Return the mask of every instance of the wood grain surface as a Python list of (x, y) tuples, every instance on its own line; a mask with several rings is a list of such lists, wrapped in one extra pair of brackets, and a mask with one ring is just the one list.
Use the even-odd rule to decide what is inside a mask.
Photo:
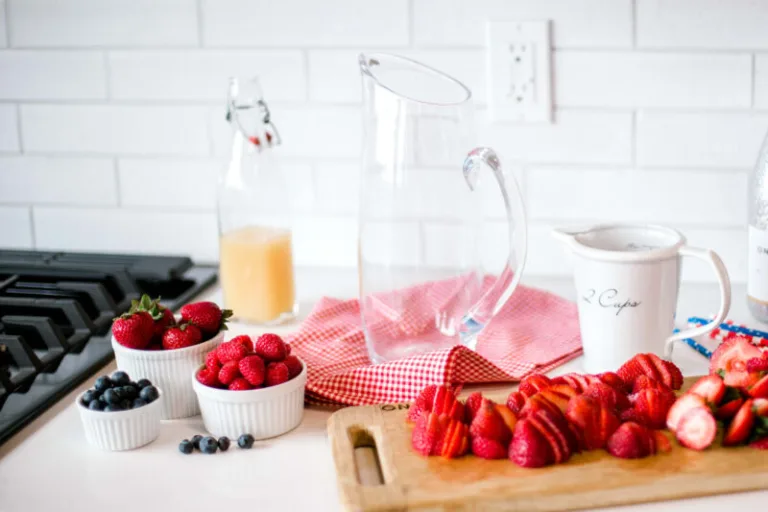
[[(768, 488), (768, 452), (747, 447), (721, 448), (718, 442), (703, 453), (681, 448), (674, 440), (672, 452), (636, 460), (624, 460), (613, 457), (601, 450), (574, 455), (567, 463), (536, 469), (521, 468), (508, 460), (484, 460), (471, 456), (450, 460), (439, 457), (421, 457), (410, 448), (411, 427), (405, 423), (408, 404), (390, 404), (342, 409), (329, 418), (328, 428), (338, 479), (341, 500), (347, 510), (364, 511), (401, 510), (552, 511), (591, 509), (615, 505), (639, 503)], [(503, 403), (508, 392), (497, 392), (486, 395)], [(687, 378), (684, 390), (697, 379)]]

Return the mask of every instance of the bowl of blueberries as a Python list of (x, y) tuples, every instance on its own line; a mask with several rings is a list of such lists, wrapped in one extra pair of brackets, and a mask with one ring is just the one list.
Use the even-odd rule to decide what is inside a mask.
[(133, 382), (125, 371), (116, 371), (112, 375), (97, 377), (93, 387), (80, 394), (76, 400), (87, 441), (98, 448), (111, 451), (129, 450), (143, 446), (155, 440), (159, 435), (162, 410), (161, 391), (146, 378)]

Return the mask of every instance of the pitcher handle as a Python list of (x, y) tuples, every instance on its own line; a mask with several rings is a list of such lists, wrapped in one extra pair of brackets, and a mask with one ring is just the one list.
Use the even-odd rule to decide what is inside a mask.
[[(485, 147), (477, 147), (468, 153), (463, 166), (463, 175), (470, 190), (474, 190), (478, 179), (481, 163), (486, 165), (493, 173), (499, 186), (503, 198), (508, 225), (509, 243), (509, 252), (503, 270), (493, 285), (468, 311), (464, 316), (463, 321), (466, 330), (464, 334), (475, 335), (495, 316), (510, 298), (520, 279), (526, 260), (527, 246), (525, 212), (521, 194), (514, 179), (509, 180), (505, 179), (499, 158), (493, 149)], [(515, 256), (515, 247), (520, 247), (520, 261), (516, 273), (511, 269)], [(516, 225), (514, 219), (520, 219), (521, 225)]]
[(685, 246), (681, 246), (678, 253), (682, 256), (691, 256), (705, 261), (710, 263), (717, 276), (720, 292), (720, 307), (718, 312), (710, 323), (693, 328), (678, 332), (667, 339), (665, 345), (665, 358), (670, 359), (674, 343), (681, 340), (698, 336), (708, 333), (721, 324), (725, 319), (729, 311), (731, 300), (731, 289), (729, 276), (725, 266), (718, 254), (711, 250)]

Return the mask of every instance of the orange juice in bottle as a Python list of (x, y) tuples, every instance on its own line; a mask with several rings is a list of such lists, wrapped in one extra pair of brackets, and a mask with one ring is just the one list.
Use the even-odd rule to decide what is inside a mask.
[(234, 316), (243, 321), (262, 324), (275, 322), (294, 315), (295, 311), (295, 294), (290, 231), (282, 229), (256, 226), (249, 226), (224, 234), (220, 239), (220, 277), (226, 308), (233, 310)]

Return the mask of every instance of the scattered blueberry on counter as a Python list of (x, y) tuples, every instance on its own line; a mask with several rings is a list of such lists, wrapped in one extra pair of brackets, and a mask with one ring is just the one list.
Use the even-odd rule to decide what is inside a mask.
[(227, 451), (230, 446), (230, 441), (228, 437), (224, 436), (218, 439), (218, 446), (220, 451)]
[[(190, 454), (196, 449), (207, 454), (214, 454), (217, 450), (223, 452), (228, 450), (231, 444), (230, 438), (223, 436), (217, 440), (213, 437), (209, 436), (204, 437), (200, 435), (194, 435), (191, 440), (185, 439), (180, 442), (179, 447), (179, 451), (184, 454)], [(237, 443), (240, 448), (245, 449), (251, 449), (254, 443), (254, 439), (252, 435), (248, 434), (243, 434), (238, 439)]]
[(203, 436), (201, 435), (194, 435), (192, 439), (193, 447), (196, 449), (200, 449), (200, 445), (199, 447), (200, 442), (203, 438)]
[(254, 439), (252, 435), (248, 434), (244, 434), (239, 437), (238, 442), (238, 447), (245, 449), (251, 449), (254, 443)]
[(159, 398), (159, 391), (146, 378), (133, 383), (125, 371), (116, 371), (110, 376), (100, 376), (94, 383), (94, 388), (88, 390), (82, 395), (81, 404), (91, 410), (99, 411), (112, 412), (134, 409), (144, 406)]
[(192, 442), (186, 439), (184, 439), (179, 445), (179, 451), (184, 454), (190, 454), (194, 451), (194, 446)]
[(200, 442), (200, 452), (208, 454), (213, 454), (217, 451), (218, 447), (217, 441), (212, 437), (204, 437)]

